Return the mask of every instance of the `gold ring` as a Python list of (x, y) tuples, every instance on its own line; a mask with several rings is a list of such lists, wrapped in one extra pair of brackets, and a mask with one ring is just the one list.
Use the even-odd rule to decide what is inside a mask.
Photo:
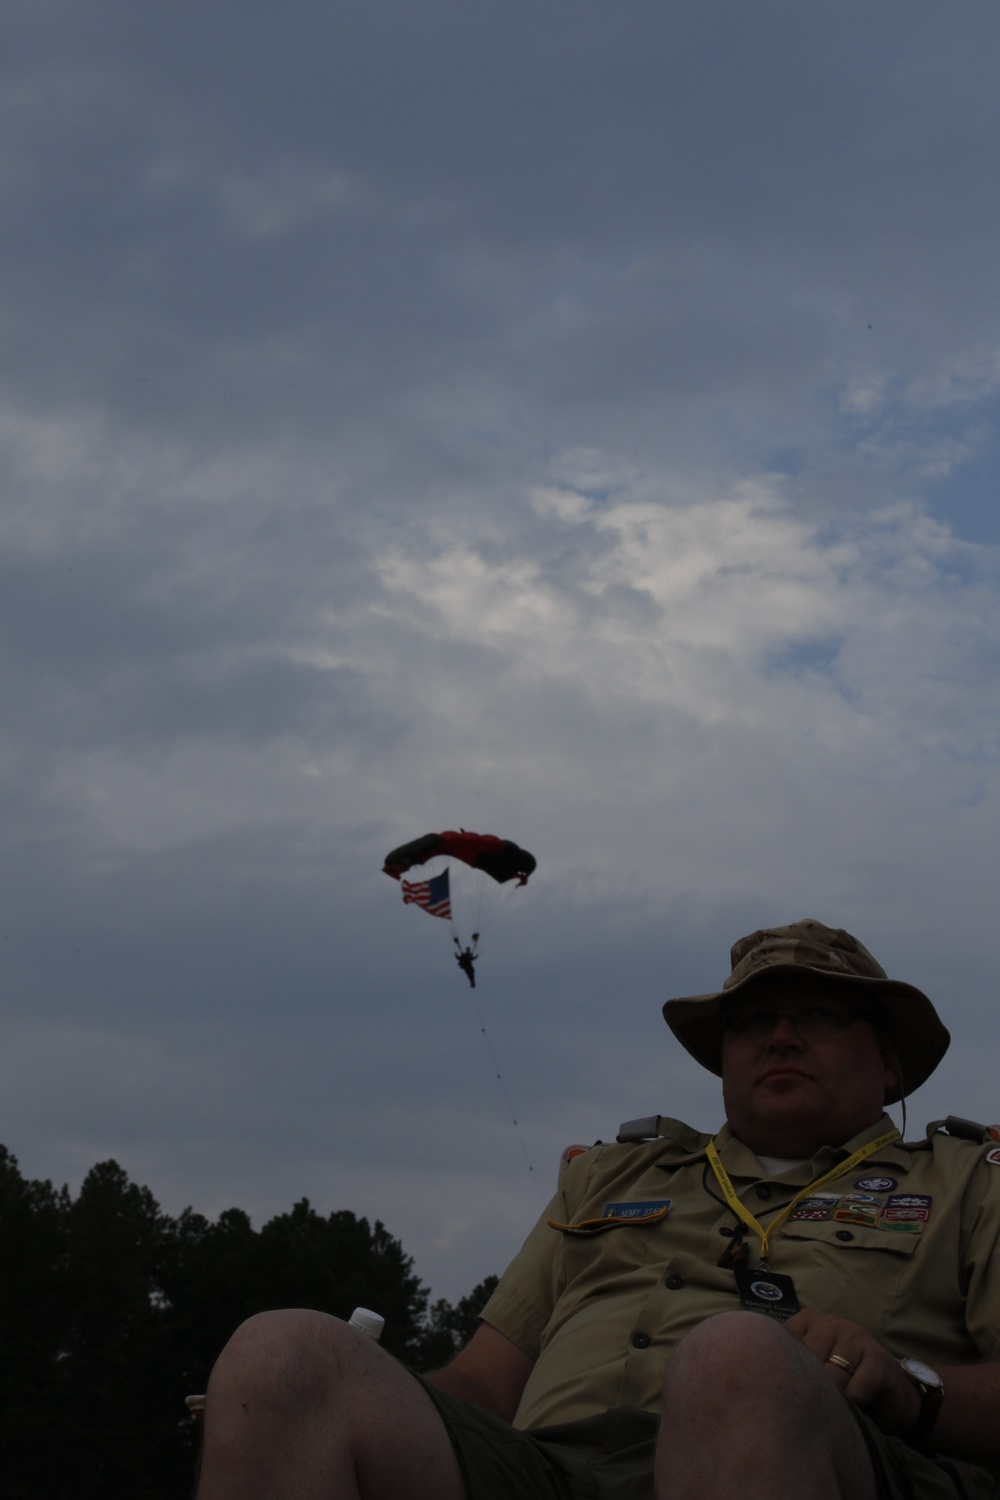
[(846, 1359), (836, 1354), (832, 1353), (826, 1357), (826, 1362), (832, 1363), (846, 1371), (849, 1375), (853, 1373), (855, 1367)]

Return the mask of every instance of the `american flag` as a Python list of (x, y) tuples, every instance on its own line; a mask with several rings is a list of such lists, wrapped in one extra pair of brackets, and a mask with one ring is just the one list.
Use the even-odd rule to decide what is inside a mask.
[(403, 900), (405, 904), (415, 903), (431, 915), (451, 920), (449, 873), (447, 867), (441, 874), (426, 881), (416, 882), (402, 881)]

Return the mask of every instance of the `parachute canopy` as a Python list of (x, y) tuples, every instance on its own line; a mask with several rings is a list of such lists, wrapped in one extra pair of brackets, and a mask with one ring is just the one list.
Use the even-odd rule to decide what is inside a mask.
[(500, 884), (516, 878), (519, 886), (526, 884), (537, 863), (534, 856), (511, 841), (492, 835), (459, 830), (427, 834), (392, 851), (385, 858), (383, 872), (397, 880), (409, 869), (440, 856), (451, 857), (487, 874)]

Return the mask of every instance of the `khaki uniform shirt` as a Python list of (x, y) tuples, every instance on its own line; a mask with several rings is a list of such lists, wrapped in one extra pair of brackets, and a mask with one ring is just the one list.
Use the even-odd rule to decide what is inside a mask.
[[(620, 1405), (659, 1411), (663, 1370), (679, 1340), (706, 1317), (741, 1308), (733, 1271), (716, 1266), (736, 1221), (706, 1160), (707, 1137), (672, 1119), (659, 1119), (659, 1137), (649, 1143), (598, 1145), (570, 1161), (560, 1174), (559, 1189), (484, 1309), (483, 1317), (535, 1361), (513, 1425), (528, 1428), (581, 1419)], [(934, 1366), (1000, 1359), (1000, 1149), (934, 1133), (924, 1143), (889, 1145), (803, 1201), (769, 1241), (770, 1270), (792, 1277), (800, 1304), (842, 1316), (861, 1325), (897, 1356), (910, 1354)], [(724, 1128), (716, 1138), (720, 1156), (740, 1199), (765, 1227), (798, 1192), (893, 1125), (887, 1117), (838, 1149), (824, 1148), (808, 1163), (769, 1179), (756, 1157)], [(569, 1226), (607, 1219), (610, 1228), (575, 1232)], [(748, 1233), (751, 1267), (759, 1261), (759, 1239)]]

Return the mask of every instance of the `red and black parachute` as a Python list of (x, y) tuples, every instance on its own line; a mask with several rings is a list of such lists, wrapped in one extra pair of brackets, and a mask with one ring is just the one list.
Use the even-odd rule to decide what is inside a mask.
[(403, 903), (450, 922), (456, 962), (475, 988), (475, 960), (479, 957), (482, 935), (501, 905), (519, 887), (525, 885), (536, 866), (536, 857), (508, 839), (461, 830), (427, 834), (393, 850), (385, 858), (383, 872), (397, 880), (415, 866), (429, 866), (425, 880), (402, 880)]
[(501, 884), (513, 879), (523, 886), (536, 867), (537, 862), (534, 856), (511, 841), (492, 835), (459, 830), (427, 834), (393, 850), (385, 858), (383, 872), (397, 880), (415, 865), (422, 865), (437, 857), (451, 857), (487, 874)]

